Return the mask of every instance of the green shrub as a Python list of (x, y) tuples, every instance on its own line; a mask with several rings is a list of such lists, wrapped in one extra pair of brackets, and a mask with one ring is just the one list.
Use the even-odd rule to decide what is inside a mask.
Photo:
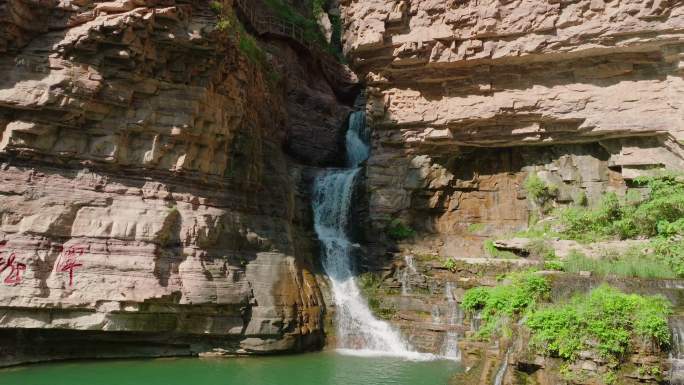
[(639, 178), (635, 179), (635, 183), (647, 188), (650, 192), (646, 199), (637, 198), (628, 194), (624, 201), (620, 201), (615, 193), (608, 193), (604, 195), (600, 205), (597, 209), (572, 208), (561, 210), (559, 214), (561, 221), (564, 226), (563, 235), (572, 239), (588, 241), (610, 237), (617, 237), (623, 239), (644, 236), (650, 237), (658, 235), (669, 236), (676, 234), (684, 234), (684, 187), (684, 183), (681, 178), (670, 174), (665, 174), (660, 176)]
[(210, 4), (210, 9), (217, 14), (220, 14), (223, 10), (223, 5), (221, 2), (217, 1), (212, 1)]
[(266, 65), (267, 61), (266, 55), (259, 45), (256, 39), (252, 36), (246, 33), (241, 33), (239, 38), (238, 47), (243, 54), (251, 61), (256, 64), (264, 66)]
[(662, 297), (650, 297), (623, 293), (604, 284), (586, 294), (577, 295), (565, 304), (554, 305), (529, 312), (525, 324), (532, 331), (531, 345), (548, 355), (573, 361), (581, 350), (594, 349), (607, 359), (618, 361), (633, 348), (633, 336), (637, 337), (643, 342), (652, 342), (663, 348), (667, 348), (670, 341), (670, 334), (667, 318), (672, 312), (670, 303)]
[(604, 195), (598, 208), (594, 210), (576, 207), (568, 208), (559, 211), (560, 220), (563, 225), (562, 234), (573, 239), (584, 241), (593, 241), (604, 238), (613, 231), (612, 227), (615, 222), (620, 220), (621, 216), (620, 203), (616, 194), (611, 192)]
[(684, 239), (677, 237), (657, 237), (651, 240), (648, 247), (651, 252), (650, 257), (668, 265), (674, 274), (679, 277), (684, 277)]
[(444, 260), (442, 264), (442, 267), (451, 271), (452, 272), (454, 272), (455, 271), (457, 267), (457, 263), (455, 259), (451, 258), (448, 258)]
[(618, 379), (618, 375), (614, 372), (613, 371), (609, 371), (603, 374), (603, 380), (606, 385), (612, 385), (617, 384)]
[(558, 190), (557, 186), (547, 184), (536, 174), (529, 174), (524, 183), (524, 187), (528, 194), (531, 199), (540, 204), (543, 204), (551, 199), (557, 195)]
[(479, 311), (482, 317), (483, 323), (476, 336), (477, 339), (487, 340), (494, 336), (500, 334), (504, 325), (511, 320), (520, 317), (526, 310), (535, 306), (537, 301), (547, 298), (550, 292), (550, 287), (547, 279), (531, 272), (512, 274), (508, 276), (510, 283), (493, 287), (479, 287), (471, 289), (465, 292), (461, 305), (463, 310), (470, 314)]
[(415, 236), (415, 231), (411, 228), (398, 219), (393, 219), (387, 227), (386, 229), (387, 233), (392, 239), (397, 240), (403, 240)]
[(565, 269), (563, 262), (551, 260), (552, 261), (545, 261), (544, 264), (544, 268), (545, 270), (564, 271)]
[(327, 3), (327, 0), (312, 0), (312, 14), (316, 17), (322, 13), (325, 12), (325, 7)]

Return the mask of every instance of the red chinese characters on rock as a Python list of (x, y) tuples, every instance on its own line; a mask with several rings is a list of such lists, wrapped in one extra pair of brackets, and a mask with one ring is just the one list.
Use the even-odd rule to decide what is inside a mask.
[(58, 272), (69, 272), (69, 286), (73, 286), (74, 276), (74, 270), (79, 267), (83, 266), (83, 264), (78, 262), (78, 258), (82, 256), (85, 250), (84, 246), (80, 245), (71, 245), (67, 250), (63, 251), (59, 257), (55, 266), (55, 270)]
[[(12, 252), (7, 258), (0, 256), (0, 278), (7, 271), (9, 270), (9, 272), (5, 277), (3, 281), (4, 284), (14, 286), (20, 284), (22, 281), (22, 274), (27, 268), (26, 264), (16, 261), (16, 253)], [(1, 249), (5, 247), (5, 242), (0, 245), (0, 254), (2, 254)]]

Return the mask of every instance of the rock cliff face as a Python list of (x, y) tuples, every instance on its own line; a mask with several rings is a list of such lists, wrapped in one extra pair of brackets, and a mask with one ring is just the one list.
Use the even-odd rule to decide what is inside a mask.
[[(312, 229), (308, 197), (309, 169), (291, 159), (303, 159), (314, 165), (339, 162), (342, 130), (349, 108), (340, 104), (319, 69), (284, 41), (268, 41), (267, 65), (280, 73), (280, 80), (269, 77), (264, 65), (244, 54), (231, 37), (216, 28), (217, 17), (207, 2), (174, 0), (62, 1), (6, 0), (0, 3), (0, 320), (0, 366), (35, 360), (82, 357), (192, 354), (219, 349), (231, 353), (262, 353), (316, 348), (322, 343), (323, 300), (315, 277), (317, 245)], [(324, 148), (310, 148), (312, 137)], [(233, 6), (232, 1), (223, 1), (224, 10)]]
[[(534, 0), (504, 1), (352, 0), (343, 2), (344, 46), (358, 71), (368, 84), (368, 112), (374, 131), (372, 156), (368, 163), (369, 216), (372, 228), (382, 229), (391, 218), (399, 218), (422, 233), (433, 235), (424, 247), (442, 255), (476, 256), (481, 253), (481, 238), (517, 229), (525, 224), (533, 208), (520, 185), (531, 172), (560, 187), (559, 202), (570, 201), (584, 194), (591, 203), (605, 190), (620, 192), (629, 180), (653, 167), (684, 168), (682, 141), (684, 137), (683, 100), (684, 4), (680, 1), (575, 0), (546, 2)], [(467, 229), (473, 224), (483, 225), (475, 234)]]

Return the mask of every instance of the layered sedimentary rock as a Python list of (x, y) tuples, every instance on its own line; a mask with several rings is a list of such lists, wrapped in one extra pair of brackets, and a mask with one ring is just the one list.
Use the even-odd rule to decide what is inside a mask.
[[(218, 349), (222, 352), (261, 353), (317, 348), (322, 342), (323, 300), (315, 277), (317, 245), (311, 226), (308, 198), (309, 171), (291, 159), (291, 155), (317, 164), (339, 162), (343, 124), (349, 109), (339, 103), (320, 70), (284, 41), (269, 43), (268, 64), (251, 60), (238, 49), (236, 37), (216, 29), (217, 16), (207, 2), (139, 0), (99, 1), (42, 1), (10, 0), (0, 3), (0, 335), (0, 366), (26, 361), (74, 357), (193, 354)], [(306, 147), (313, 134), (327, 145), (324, 151)], [(287, 77), (277, 79), (268, 72), (286, 70)], [(222, 9), (231, 9), (233, 2), (225, 1)], [(304, 109), (314, 104), (316, 113)]]
[[(369, 210), (372, 227), (381, 228), (392, 218), (400, 218), (423, 233), (435, 235), (428, 247), (442, 255), (479, 255), (481, 238), (523, 227), (534, 208), (521, 185), (528, 174), (536, 173), (545, 181), (560, 186), (561, 204), (583, 194), (593, 203), (605, 191), (622, 191), (626, 182), (652, 168), (683, 169), (684, 101), (684, 4), (680, 1), (583, 0), (555, 2), (531, 0), (509, 1), (443, 1), (354, 0), (343, 2), (344, 44), (353, 64), (368, 84), (368, 113), (374, 129), (374, 146), (368, 169)], [(485, 224), (475, 234), (467, 229), (471, 224)]]

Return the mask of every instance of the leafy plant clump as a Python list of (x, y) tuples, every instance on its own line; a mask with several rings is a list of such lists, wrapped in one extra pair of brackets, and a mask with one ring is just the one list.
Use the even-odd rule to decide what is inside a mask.
[(569, 208), (559, 211), (559, 219), (562, 225), (561, 237), (586, 242), (612, 238), (623, 239), (643, 237), (651, 238), (649, 246), (639, 251), (640, 259), (651, 262), (651, 266), (666, 264), (678, 276), (684, 276), (684, 178), (671, 174), (637, 178), (634, 182), (643, 189), (650, 191), (645, 198), (634, 190), (630, 190), (623, 200), (614, 193), (605, 194), (599, 206), (595, 209), (579, 208)]
[(524, 183), (524, 187), (528, 194), (530, 198), (539, 204), (544, 204), (557, 195), (558, 191), (557, 186), (552, 185), (545, 182), (535, 173), (529, 175), (526, 179)]
[(544, 269), (546, 270), (561, 271), (565, 271), (565, 266), (563, 262), (554, 260), (549, 260), (551, 261), (545, 261), (544, 264)]
[(389, 224), (386, 229), (387, 233), (389, 237), (395, 240), (402, 240), (413, 237), (415, 235), (415, 231), (410, 227), (402, 222), (401, 220), (397, 219), (393, 219)]
[(455, 259), (451, 258), (446, 258), (442, 263), (442, 267), (452, 272), (455, 272), (457, 268), (457, 263)]
[(672, 312), (671, 306), (667, 300), (658, 296), (652, 297), (633, 294), (626, 294), (608, 286), (604, 285), (585, 294), (576, 295), (568, 303), (549, 306), (529, 312), (525, 324), (532, 332), (531, 345), (548, 355), (568, 360), (575, 360), (582, 350), (595, 350), (605, 358), (617, 363), (639, 343), (653, 343), (662, 348), (668, 348), (670, 341), (670, 334), (667, 318)]
[(273, 87), (279, 83), (281, 76), (273, 66), (269, 62), (267, 53), (256, 38), (247, 31), (244, 26), (237, 17), (233, 9), (224, 7), (223, 4), (217, 1), (212, 1), (210, 5), (211, 10), (218, 15), (218, 19), (216, 23), (216, 29), (226, 34), (236, 45), (238, 49), (249, 61), (257, 66), (263, 73), (269, 85)]
[(564, 227), (563, 234), (582, 241), (587, 233), (596, 238), (612, 236), (622, 239), (644, 236), (648, 237), (659, 236), (669, 237), (679, 234), (684, 234), (684, 179), (671, 174), (665, 174), (660, 176), (636, 178), (634, 182), (638, 185), (649, 190), (649, 196), (645, 199), (632, 199), (629, 193), (625, 200), (620, 200), (615, 193), (609, 193), (604, 196), (599, 207), (595, 209), (570, 208), (560, 211), (560, 217)]
[(210, 4), (210, 8), (214, 13), (219, 14), (223, 11), (223, 5), (221, 2), (217, 1), (212, 1)]
[(483, 322), (475, 337), (480, 340), (488, 340), (501, 333), (506, 333), (508, 322), (521, 317), (527, 312), (535, 307), (538, 302), (548, 298), (550, 291), (550, 285), (546, 278), (531, 272), (515, 273), (508, 276), (509, 283), (493, 287), (476, 287), (465, 292), (461, 305), (464, 311), (472, 315), (479, 311)]

